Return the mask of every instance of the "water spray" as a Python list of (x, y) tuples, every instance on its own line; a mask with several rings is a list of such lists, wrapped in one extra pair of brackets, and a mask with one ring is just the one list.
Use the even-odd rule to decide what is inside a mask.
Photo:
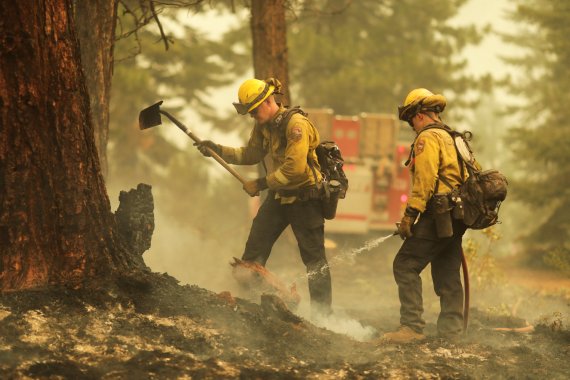
[[(364, 326), (361, 322), (341, 313), (335, 313), (327, 316), (317, 316), (311, 320), (318, 326), (323, 327), (332, 331), (350, 336), (359, 341), (368, 341), (373, 338), (376, 331), (372, 326)], [(294, 282), (306, 276), (308, 278), (315, 276), (327, 269), (333, 264), (343, 261), (352, 261), (355, 257), (363, 252), (368, 251), (378, 246), (393, 236), (399, 234), (395, 232), (389, 235), (366, 241), (363, 246), (346, 251), (329, 260), (328, 264), (316, 270), (311, 271), (295, 279)]]
[(389, 235), (377, 238), (372, 240), (366, 241), (362, 247), (352, 249), (346, 252), (340, 254), (336, 256), (329, 260), (327, 264), (316, 270), (311, 271), (295, 279), (293, 282), (305, 277), (309, 278), (323, 272), (327, 269), (330, 269), (331, 264), (350, 260), (351, 261), (358, 255), (365, 251), (369, 251), (372, 249), (377, 247), (384, 242), (393, 236), (398, 235), (397, 231)]

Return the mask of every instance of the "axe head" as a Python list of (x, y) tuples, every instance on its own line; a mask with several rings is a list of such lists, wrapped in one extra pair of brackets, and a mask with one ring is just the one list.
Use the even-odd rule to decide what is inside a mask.
[(139, 115), (139, 128), (142, 130), (156, 126), (161, 124), (160, 106), (164, 101), (160, 101), (142, 110)]

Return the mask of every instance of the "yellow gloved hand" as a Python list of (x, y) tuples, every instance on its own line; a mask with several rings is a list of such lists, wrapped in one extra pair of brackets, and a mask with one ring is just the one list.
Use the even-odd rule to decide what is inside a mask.
[(243, 186), (243, 188), (251, 197), (258, 196), (260, 191), (259, 187), (258, 182), (257, 180), (253, 180), (246, 182)]
[(419, 212), (413, 208), (407, 207), (400, 223), (397, 225), (398, 229), (398, 233), (403, 240), (404, 240), (413, 236), (411, 229), (416, 219), (419, 214)]
[(220, 156), (221, 152), (221, 146), (209, 140), (202, 140), (201, 142), (197, 142), (193, 144), (204, 156), (209, 157), (211, 156), (209, 149), (210, 149)]
[(411, 227), (413, 224), (415, 220), (415, 218), (410, 216), (404, 215), (400, 223), (397, 225), (398, 229), (398, 233), (402, 240), (404, 240), (408, 238), (413, 236), (412, 232), (411, 231)]

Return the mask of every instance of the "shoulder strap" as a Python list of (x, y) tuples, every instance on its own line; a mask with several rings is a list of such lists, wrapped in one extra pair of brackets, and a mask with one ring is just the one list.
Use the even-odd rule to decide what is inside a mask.
[(287, 108), (284, 112), (277, 116), (275, 120), (275, 124), (280, 127), (285, 128), (293, 115), (297, 113), (299, 113), (306, 117), (308, 114), (301, 109), (300, 106), (296, 106), (291, 108)]
[(411, 162), (415, 155), (414, 152), (415, 141), (419, 138), (420, 134), (427, 130), (432, 129), (443, 129), (447, 131), (448, 133), (452, 134), (453, 130), (449, 127), (446, 125), (442, 123), (431, 123), (433, 124), (429, 124), (420, 131), (414, 140), (410, 147), (410, 152), (407, 160), (405, 161), (404, 166), (408, 166)]
[[(313, 164), (307, 155), (307, 163), (311, 169), (314, 177), (315, 182), (315, 186), (316, 184), (317, 188), (320, 188), (321, 184), (319, 183), (318, 178), (316, 174), (316, 170)], [(327, 198), (328, 196), (328, 189), (326, 189), (327, 191)]]
[[(465, 175), (463, 163), (467, 165), (468, 170), (471, 175), (470, 167), (470, 163), (464, 161), (457, 147), (455, 140), (456, 136), (463, 136), (463, 134), (454, 130), (445, 124), (441, 123), (432, 123), (423, 128), (418, 135), (418, 136), (425, 131), (431, 129), (441, 129), (447, 132), (452, 138), (456, 152), (462, 182), (465, 182)], [(438, 193), (439, 183), (440, 181), (444, 183), (448, 188), (453, 189), (453, 188), (449, 182), (445, 177), (438, 175), (435, 186), (434, 193)], [(412, 146), (413, 149), (413, 143)]]
[[(281, 114), (276, 118), (275, 122), (280, 129), (281, 127), (282, 133), (282, 138), (286, 138), (285, 137), (286, 128), (289, 122), (293, 115), (299, 113), (305, 117), (309, 115), (301, 109), (299, 105), (291, 108), (288, 108)], [(318, 180), (315, 167), (307, 155), (307, 162), (312, 171), (317, 187), (320, 187)]]
[(298, 106), (290, 108), (286, 107), (286, 110), (276, 117), (274, 122), (276, 126), (279, 130), (281, 143), (283, 147), (287, 145), (286, 137), (286, 129), (289, 122), (293, 115), (299, 113), (306, 117), (308, 115)]
[[(471, 132), (466, 132), (462, 133), (452, 129), (448, 126), (442, 123), (435, 123), (429, 125), (420, 132), (420, 133), (428, 129), (438, 128), (444, 130), (449, 133), (453, 140), (458, 160), (461, 173), (461, 178), (464, 183), (465, 179), (465, 170), (463, 164), (467, 167), (467, 172), (471, 175), (475, 172), (479, 171), (473, 164), (463, 159), (463, 157), (460, 152), (455, 139), (460, 136), (465, 142), (468, 146), (466, 137), (467, 135), (472, 136)], [(444, 183), (449, 186), (445, 181)]]

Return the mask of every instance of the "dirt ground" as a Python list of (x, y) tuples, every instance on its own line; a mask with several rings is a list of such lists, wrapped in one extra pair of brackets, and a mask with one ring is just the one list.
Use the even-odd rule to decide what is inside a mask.
[[(529, 280), (535, 273), (513, 270), (504, 273), (505, 280), (492, 287), (473, 281), (469, 331), (463, 339), (451, 342), (437, 338), (434, 324), (439, 306), (428, 275), (424, 276), (424, 295), (427, 341), (409, 345), (392, 345), (378, 342), (381, 334), (398, 326), (398, 305), (396, 289), (391, 276), (391, 261), (399, 243), (395, 239), (385, 245), (357, 255), (351, 255), (350, 243), (328, 253), (332, 271), (335, 313), (331, 318), (311, 320), (306, 305), (306, 279), (297, 252), (276, 253), (267, 266), (281, 277), (295, 281), (303, 300), (295, 315), (281, 309), (274, 298), (246, 300), (233, 288), (231, 294), (211, 291), (195, 285), (182, 285), (168, 274), (150, 273), (124, 276), (106, 284), (77, 291), (59, 289), (1, 294), (0, 299), (0, 379), (235, 379), (472, 379), (566, 379), (570, 377), (570, 333), (568, 329), (568, 317), (570, 294), (564, 278), (559, 278), (560, 287), (552, 287), (550, 283), (558, 278), (550, 274), (547, 290)], [(494, 328), (523, 328), (524, 332), (498, 331)]]

